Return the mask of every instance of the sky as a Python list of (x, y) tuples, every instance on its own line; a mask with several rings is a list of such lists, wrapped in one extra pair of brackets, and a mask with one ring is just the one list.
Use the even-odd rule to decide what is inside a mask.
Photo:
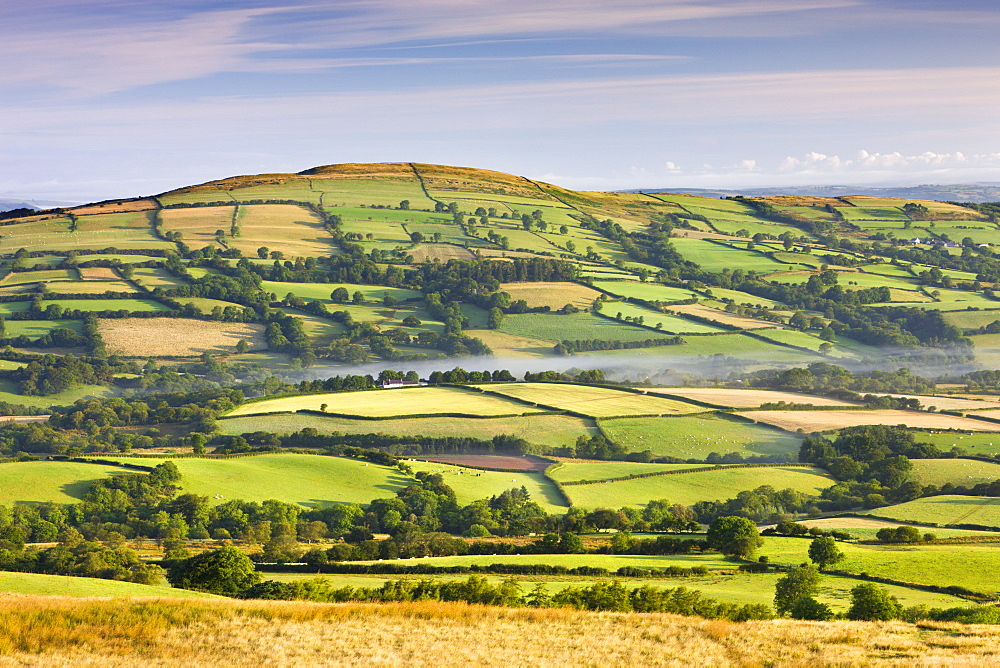
[(361, 0), (0, 0), (0, 197), (85, 201), (150, 194), (232, 175), (299, 171), (320, 165), (349, 162), (420, 162), (488, 168), (581, 189), (781, 186), (815, 184), (892, 184), (1000, 182), (1000, 7), (993, 0)]

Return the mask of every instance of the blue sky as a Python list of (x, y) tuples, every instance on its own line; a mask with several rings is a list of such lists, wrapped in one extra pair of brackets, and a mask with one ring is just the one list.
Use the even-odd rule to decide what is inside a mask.
[(470, 2), (463, 0), (266, 1), (0, 0), (0, 196), (87, 200), (152, 193), (234, 174), (292, 171), (338, 162), (414, 161), (491, 168), (577, 188), (704, 187), (848, 183), (910, 184), (1000, 181), (1000, 10), (994, 0), (576, 0)]

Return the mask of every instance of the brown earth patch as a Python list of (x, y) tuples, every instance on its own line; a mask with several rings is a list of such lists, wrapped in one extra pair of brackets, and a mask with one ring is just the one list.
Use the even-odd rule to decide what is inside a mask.
[(83, 280), (118, 280), (120, 277), (115, 270), (109, 267), (87, 267), (78, 269)]

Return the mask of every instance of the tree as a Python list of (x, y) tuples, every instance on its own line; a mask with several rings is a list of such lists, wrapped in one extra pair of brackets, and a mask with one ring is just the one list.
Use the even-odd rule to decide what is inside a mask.
[(567, 532), (560, 535), (559, 539), (558, 548), (560, 553), (571, 554), (581, 554), (585, 552), (581, 537), (576, 534)]
[(262, 259), (267, 259), (270, 252), (269, 248), (263, 246), (257, 249), (258, 258)]
[(717, 517), (711, 524), (706, 535), (706, 541), (708, 546), (725, 554), (744, 558), (753, 553), (763, 542), (756, 525), (747, 518), (731, 516)]
[(242, 354), (246, 353), (250, 350), (250, 346), (248, 342), (244, 339), (240, 339), (235, 347), (237, 353)]
[(503, 312), (498, 308), (494, 307), (489, 310), (487, 327), (490, 329), (498, 329), (504, 317)]
[(346, 303), (350, 297), (348, 290), (343, 286), (337, 288), (332, 291), (330, 297), (332, 302), (340, 304)]
[(357, 304), (362, 304), (365, 302), (364, 295), (361, 291), (355, 291), (352, 296), (352, 303)]
[(834, 538), (827, 536), (814, 538), (809, 547), (808, 553), (810, 560), (817, 564), (821, 570), (844, 559), (844, 555), (839, 549)]
[(819, 590), (819, 571), (813, 566), (804, 564), (790, 569), (786, 575), (776, 581), (774, 601), (777, 612), (782, 615), (790, 612), (799, 600), (813, 597)]
[(402, 210), (409, 210), (410, 206), (410, 201), (408, 200), (402, 200), (399, 204), (399, 209)]
[(863, 583), (858, 585), (851, 590), (852, 602), (847, 614), (847, 619), (866, 621), (885, 621), (899, 618), (902, 612), (902, 607), (895, 597), (891, 596), (885, 589), (873, 583)]
[(233, 595), (260, 582), (261, 576), (256, 571), (253, 563), (248, 557), (235, 547), (224, 547), (218, 550), (203, 553), (186, 559), (178, 560), (171, 564), (167, 576), (170, 583), (174, 587), (204, 591), (224, 595)]

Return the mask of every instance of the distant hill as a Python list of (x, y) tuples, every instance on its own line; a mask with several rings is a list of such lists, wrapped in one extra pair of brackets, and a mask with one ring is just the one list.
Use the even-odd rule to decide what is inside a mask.
[(619, 191), (642, 193), (665, 192), (683, 193), (716, 198), (738, 195), (757, 197), (768, 197), (785, 195), (796, 196), (838, 197), (847, 196), (867, 196), (905, 199), (969, 202), (979, 203), (1000, 201), (1000, 183), (936, 185), (932, 184), (904, 187), (877, 187), (849, 185), (790, 186), (766, 188), (721, 189), (679, 188), (675, 187), (634, 189)]

